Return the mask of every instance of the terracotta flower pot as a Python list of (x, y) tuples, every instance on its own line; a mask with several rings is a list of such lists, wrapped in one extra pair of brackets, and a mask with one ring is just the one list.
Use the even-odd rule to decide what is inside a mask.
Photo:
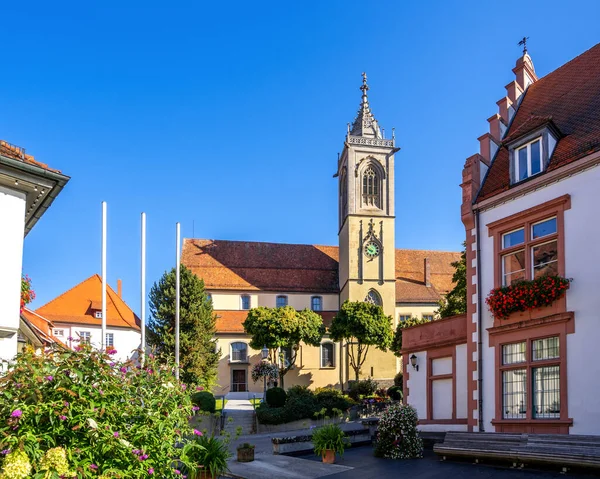
[(212, 479), (212, 477), (209, 471), (205, 469), (201, 468), (199, 470), (198, 468), (198, 473), (196, 477), (198, 479)]
[(333, 450), (325, 450), (322, 454), (322, 462), (325, 463), (330, 464), (334, 464), (335, 462), (335, 451)]
[(239, 448), (241, 449), (237, 449), (237, 461), (242, 463), (255, 461), (254, 460), (254, 448)]

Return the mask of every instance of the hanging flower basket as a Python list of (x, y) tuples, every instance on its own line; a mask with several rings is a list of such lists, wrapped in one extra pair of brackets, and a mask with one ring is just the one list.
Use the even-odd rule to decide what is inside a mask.
[(21, 286), (21, 291), (20, 308), (21, 313), (25, 306), (35, 299), (35, 293), (31, 287), (31, 279), (26, 275), (22, 277)]
[(262, 378), (267, 378), (267, 380), (277, 380), (278, 375), (279, 371), (277, 366), (266, 361), (262, 361), (254, 366), (251, 373), (253, 381), (256, 382)]
[(526, 311), (551, 305), (555, 301), (561, 298), (569, 287), (569, 285), (572, 280), (558, 276), (545, 276), (529, 281), (521, 281), (508, 286), (493, 289), (485, 300), (495, 319), (506, 319), (513, 313)]

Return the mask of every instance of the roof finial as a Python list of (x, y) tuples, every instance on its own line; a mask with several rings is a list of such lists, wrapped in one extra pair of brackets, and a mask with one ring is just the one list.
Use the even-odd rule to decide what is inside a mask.
[(367, 103), (367, 92), (369, 89), (367, 82), (367, 74), (364, 72), (362, 73), (363, 83), (360, 88), (363, 93), (362, 95), (363, 103)]
[(529, 37), (523, 37), (518, 43), (519, 46), (523, 46), (523, 53), (524, 55), (527, 54), (527, 39), (528, 41)]

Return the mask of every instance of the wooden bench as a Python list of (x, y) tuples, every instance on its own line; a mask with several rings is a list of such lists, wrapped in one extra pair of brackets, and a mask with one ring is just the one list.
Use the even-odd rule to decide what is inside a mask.
[(600, 469), (600, 436), (533, 434), (481, 433), (447, 432), (443, 443), (434, 445), (434, 452), (444, 459), (451, 457), (472, 458), (477, 462), (484, 459), (512, 462), (513, 467), (523, 467), (528, 464), (549, 465), (559, 465), (565, 472), (570, 467), (576, 466)]

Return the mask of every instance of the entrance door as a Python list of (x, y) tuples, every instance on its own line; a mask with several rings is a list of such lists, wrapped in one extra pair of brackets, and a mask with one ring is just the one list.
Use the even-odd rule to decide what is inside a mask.
[(231, 392), (247, 392), (246, 370), (232, 370), (232, 379)]

